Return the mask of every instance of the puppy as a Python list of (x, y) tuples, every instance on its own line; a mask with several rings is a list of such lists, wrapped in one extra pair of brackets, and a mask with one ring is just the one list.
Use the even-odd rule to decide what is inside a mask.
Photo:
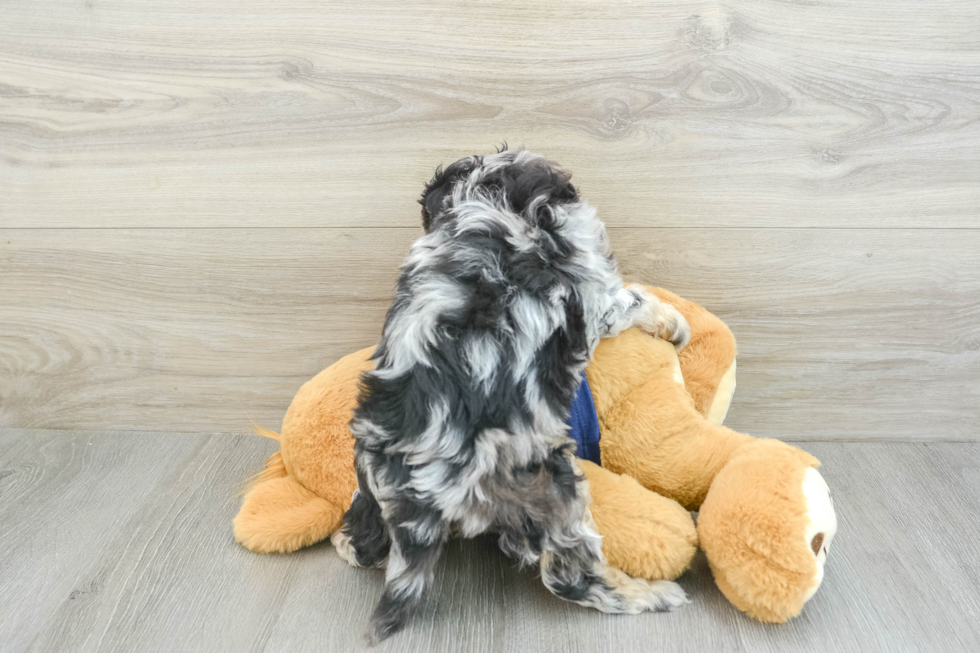
[(565, 423), (582, 374), (599, 340), (636, 325), (683, 348), (691, 330), (680, 312), (637, 287), (624, 288), (603, 227), (593, 208), (580, 199), (567, 173), (537, 154), (504, 150), (493, 155), (467, 157), (437, 172), (420, 199), (425, 234), (414, 243), (403, 266), (375, 355), (376, 369), (366, 374), (351, 424), (359, 489), (333, 541), (339, 553), (354, 566), (387, 566), (384, 592), (371, 620), (367, 639), (374, 644), (399, 630), (421, 606), (450, 528), (468, 538), (489, 531), (499, 534), (500, 548), (524, 563), (540, 562), (542, 582), (558, 597), (607, 612), (666, 611), (688, 601), (676, 583), (638, 580), (605, 565), (599, 537), (587, 506), (589, 489), (577, 466)]

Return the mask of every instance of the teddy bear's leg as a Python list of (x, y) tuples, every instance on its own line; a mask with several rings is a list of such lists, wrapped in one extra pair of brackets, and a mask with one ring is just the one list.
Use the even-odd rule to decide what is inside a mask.
[(630, 477), (616, 474), (587, 461), (581, 461), (580, 465), (588, 480), (592, 498), (591, 513), (603, 540), (602, 548), (610, 566), (620, 569), (630, 575), (653, 581), (675, 579), (688, 569), (698, 547), (697, 533), (690, 513), (676, 502), (646, 489)]
[(293, 477), (286, 475), (261, 482), (246, 495), (241, 508), (234, 520), (234, 533), (237, 541), (252, 551), (260, 553), (291, 552), (325, 539), (340, 526), (345, 508), (334, 504), (308, 490)]

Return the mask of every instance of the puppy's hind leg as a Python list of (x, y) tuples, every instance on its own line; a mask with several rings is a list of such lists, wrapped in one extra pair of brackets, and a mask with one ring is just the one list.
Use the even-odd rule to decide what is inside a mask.
[(399, 500), (383, 507), (392, 537), (385, 581), (385, 590), (372, 616), (367, 636), (370, 645), (376, 644), (402, 629), (408, 621), (421, 607), (434, 578), (434, 570), (449, 532), (448, 526), (436, 509), (406, 500)]
[(688, 598), (679, 585), (670, 581), (653, 582), (631, 577), (619, 570), (607, 565), (601, 550), (601, 538), (596, 531), (589, 512), (586, 507), (583, 520), (551, 538), (557, 546), (543, 553), (540, 560), (542, 580), (547, 588), (560, 598), (609, 613), (625, 613), (634, 614), (646, 611), (666, 612), (688, 603)]
[(365, 475), (359, 470), (357, 474), (359, 487), (354, 496), (350, 507), (344, 515), (342, 527), (331, 536), (331, 541), (339, 555), (353, 567), (384, 567), (389, 553), (390, 539), (387, 527), (382, 517), (381, 508), (371, 491)]

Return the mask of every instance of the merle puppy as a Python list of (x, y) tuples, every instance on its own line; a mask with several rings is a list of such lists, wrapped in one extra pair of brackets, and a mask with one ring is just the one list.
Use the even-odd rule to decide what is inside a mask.
[(403, 267), (375, 356), (376, 370), (366, 373), (352, 422), (359, 489), (333, 541), (339, 553), (354, 566), (387, 566), (384, 592), (372, 618), (368, 639), (377, 643), (400, 629), (421, 605), (450, 529), (468, 538), (489, 531), (498, 533), (501, 549), (525, 563), (540, 561), (542, 581), (558, 597), (607, 612), (664, 611), (687, 601), (677, 584), (634, 579), (606, 565), (588, 506), (587, 482), (579, 472), (566, 424), (572, 399), (598, 340), (635, 325), (683, 347), (689, 338), (689, 327), (677, 310), (636, 287), (624, 288), (603, 227), (593, 208), (579, 198), (568, 174), (546, 159), (524, 150), (503, 151), (493, 155), (468, 157), (438, 171), (421, 198), (424, 235), (414, 243)]

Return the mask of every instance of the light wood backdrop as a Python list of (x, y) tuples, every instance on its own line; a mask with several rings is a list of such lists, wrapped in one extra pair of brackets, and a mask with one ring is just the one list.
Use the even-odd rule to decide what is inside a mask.
[(419, 229), (416, 197), (435, 165), (506, 141), (542, 152), (566, 165), (608, 224), (626, 276), (665, 286), (705, 305), (729, 323), (740, 343), (738, 387), (729, 424), (757, 435), (797, 439), (980, 440), (980, 4), (974, 0), (868, 1), (451, 2), (290, 0), (4, 0), (0, 8), (0, 426), (241, 432), (255, 421), (275, 428), (298, 385), (341, 355), (376, 340), (399, 262)]

